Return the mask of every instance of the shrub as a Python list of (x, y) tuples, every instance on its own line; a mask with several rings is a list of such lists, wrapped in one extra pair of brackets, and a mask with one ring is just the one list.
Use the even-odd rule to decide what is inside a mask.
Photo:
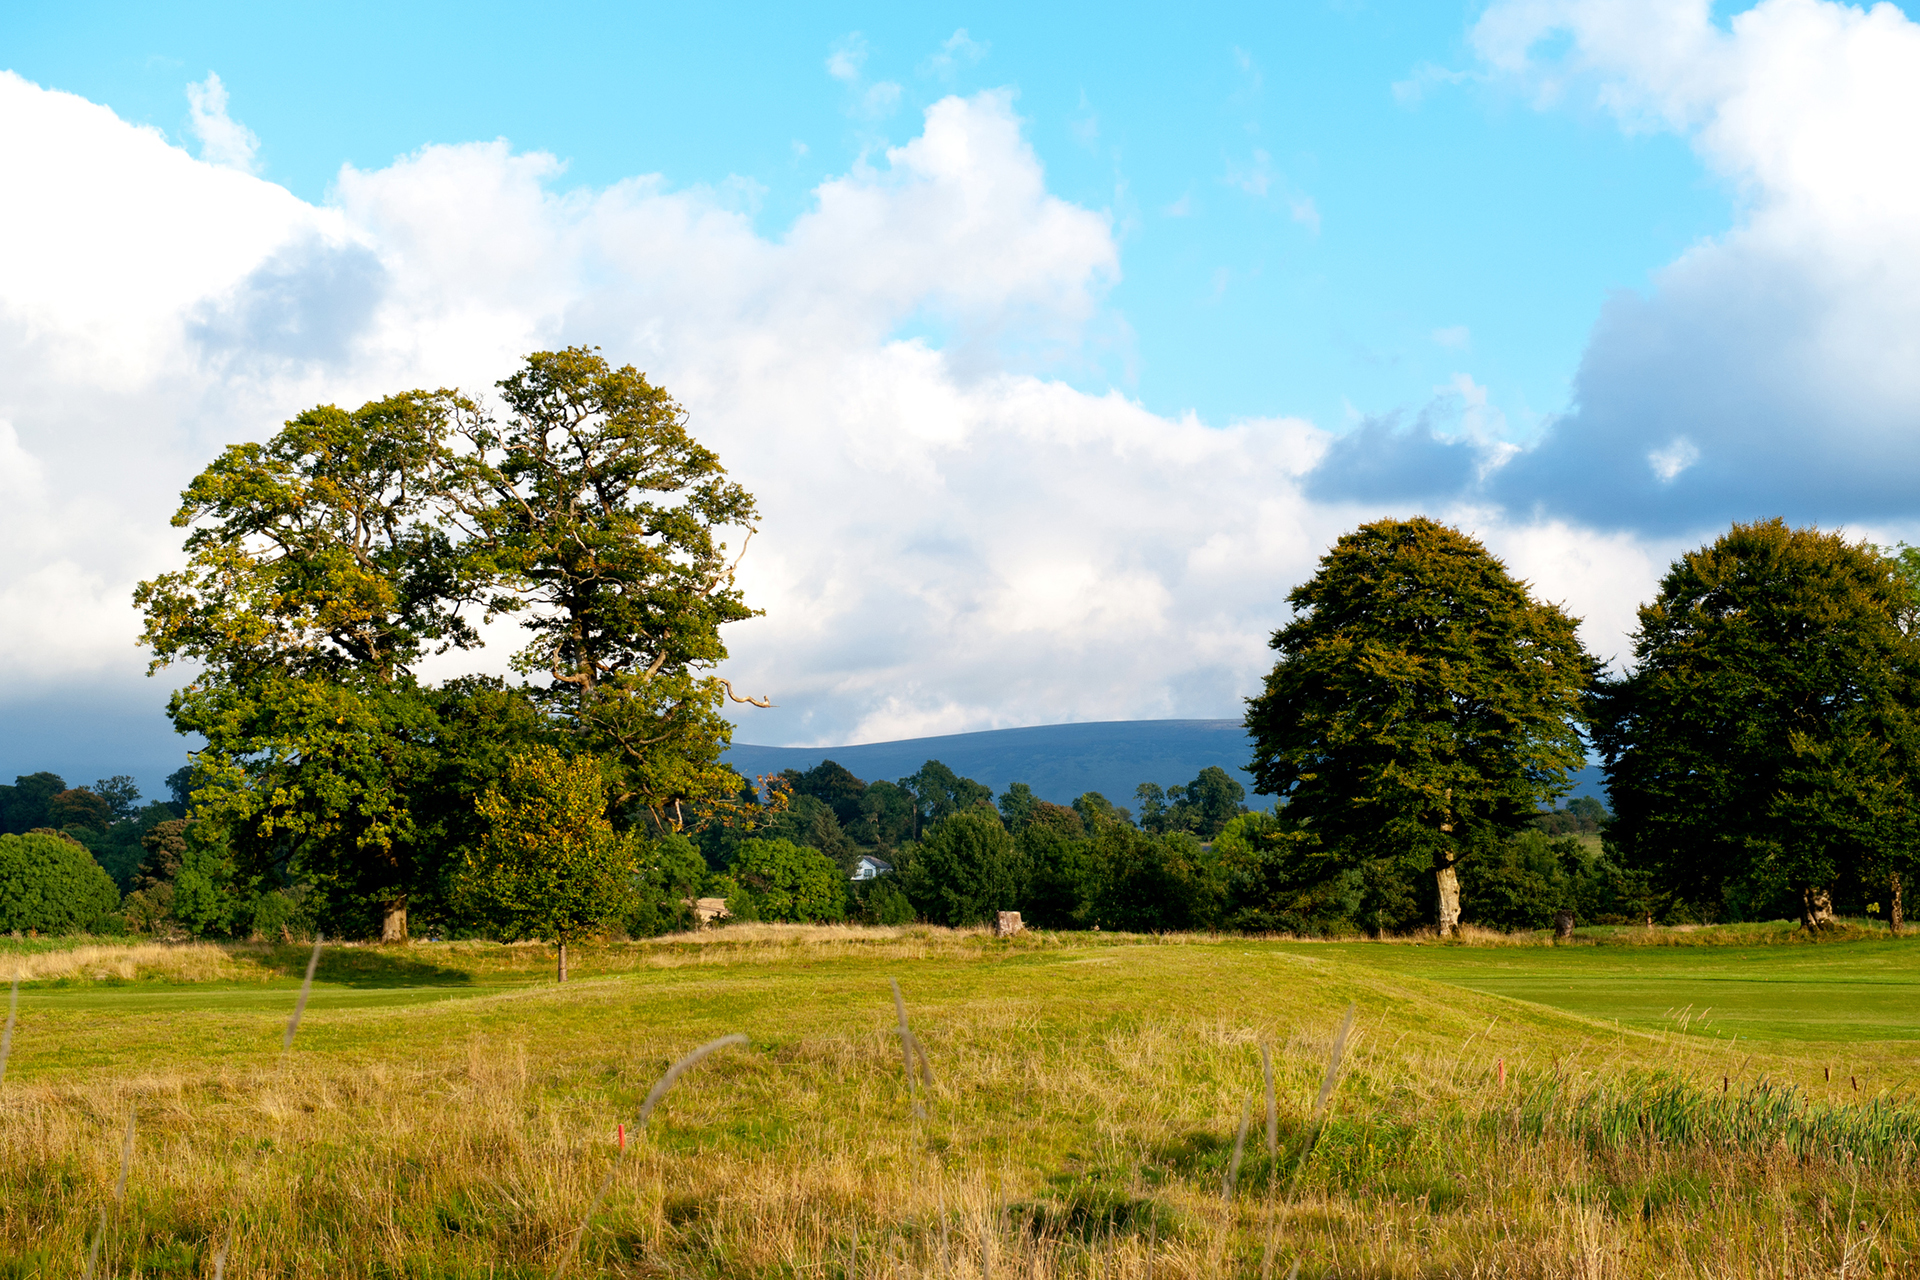
[(689, 929), (695, 923), (690, 899), (696, 897), (707, 874), (704, 857), (686, 836), (671, 833), (643, 848), (636, 860), (630, 904), (623, 923), (629, 937), (647, 937)]
[(0, 835), (0, 932), (36, 930), (46, 934), (78, 933), (119, 906), (119, 894), (108, 874), (97, 864), (86, 848), (66, 838), (39, 834)]
[(845, 895), (843, 873), (824, 853), (783, 839), (742, 841), (728, 872), (748, 898), (758, 920), (782, 922), (808, 922), (837, 921), (845, 917)]
[(914, 909), (906, 894), (901, 890), (894, 876), (889, 875), (855, 884), (852, 889), (857, 919), (864, 923), (879, 925), (902, 925), (912, 923), (916, 917)]

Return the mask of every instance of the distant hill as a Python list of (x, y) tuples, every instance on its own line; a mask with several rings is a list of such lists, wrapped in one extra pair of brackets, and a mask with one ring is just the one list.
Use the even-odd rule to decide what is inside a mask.
[[(1091, 790), (1118, 804), (1133, 808), (1135, 787), (1143, 782), (1182, 786), (1212, 764), (1226, 769), (1247, 788), (1251, 806), (1268, 809), (1272, 799), (1252, 795), (1253, 782), (1245, 770), (1253, 750), (1240, 720), (1212, 720), (1143, 720), (1049, 725), (830, 747), (781, 747), (735, 744), (723, 758), (746, 778), (811, 768), (830, 758), (865, 781), (896, 780), (916, 772), (927, 760), (938, 760), (959, 773), (1002, 792), (1015, 782), (1026, 782), (1041, 799), (1064, 804)], [(1606, 800), (1597, 766), (1582, 770), (1575, 792)]]

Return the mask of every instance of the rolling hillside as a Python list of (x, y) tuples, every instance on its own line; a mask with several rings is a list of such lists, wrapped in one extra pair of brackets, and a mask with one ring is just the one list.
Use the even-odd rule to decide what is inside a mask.
[[(1135, 786), (1148, 781), (1164, 786), (1186, 784), (1211, 764), (1226, 768), (1249, 790), (1249, 804), (1270, 808), (1271, 799), (1252, 795), (1252, 780), (1245, 770), (1253, 749), (1239, 720), (1140, 720), (1039, 726), (831, 747), (781, 747), (735, 744), (724, 759), (747, 778), (793, 769), (806, 770), (830, 758), (866, 781), (899, 779), (915, 772), (931, 758), (1000, 792), (1015, 782), (1026, 782), (1042, 799), (1065, 804), (1087, 791), (1097, 791), (1115, 803), (1132, 807)], [(1605, 799), (1597, 766), (1583, 770), (1576, 792)]]

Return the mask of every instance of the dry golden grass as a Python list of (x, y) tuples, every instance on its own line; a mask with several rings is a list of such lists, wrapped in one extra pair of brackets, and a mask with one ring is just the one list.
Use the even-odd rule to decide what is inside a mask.
[(234, 950), (210, 943), (132, 943), (123, 945), (91, 944), (60, 950), (23, 953), (0, 958), (0, 979), (10, 979), (16, 972), (22, 981), (73, 980), (96, 982), (105, 980), (194, 982), (243, 981), (259, 978), (258, 967), (236, 958)]
[[(100, 1275), (209, 1276), (219, 1241), (234, 1233), (226, 1276), (549, 1276), (610, 1170), (614, 1188), (582, 1237), (575, 1273), (622, 1276), (1162, 1278), (1299, 1273), (1301, 1277), (1766, 1277), (1920, 1275), (1920, 1166), (1907, 1138), (1867, 1156), (1769, 1141), (1678, 1140), (1660, 1131), (1599, 1141), (1573, 1105), (1659, 1075), (1701, 1095), (1818, 1074), (1792, 1046), (1728, 1049), (1677, 1035), (1646, 1035), (1247, 941), (1037, 938), (1013, 945), (939, 931), (734, 929), (603, 951), (597, 979), (398, 1008), (315, 1004), (286, 1058), (274, 1053), (292, 996), (254, 1012), (29, 1011), (0, 1107), (0, 1277), (79, 1275), (100, 1205), (110, 1203), (127, 1109), (139, 1114), (139, 1137), (125, 1203), (111, 1208)], [(1251, 1140), (1236, 1197), (1222, 1201), (1222, 1176), (1245, 1103), (1264, 1108), (1261, 1044), (1272, 1046), (1283, 1141), (1277, 1161)], [(621, 1157), (613, 1136), (670, 1060), (728, 1030), (752, 1036), (690, 1071)], [(1326, 1130), (1289, 1193), (1287, 1176), (1304, 1143), (1341, 1012), (1351, 1000), (1360, 1014)], [(936, 1077), (924, 1123), (911, 1119), (889, 977), (898, 977)], [(519, 963), (519, 955), (449, 946), (408, 949), (442, 966)], [(210, 1060), (206, 1047), (232, 1034), (258, 1046)]]

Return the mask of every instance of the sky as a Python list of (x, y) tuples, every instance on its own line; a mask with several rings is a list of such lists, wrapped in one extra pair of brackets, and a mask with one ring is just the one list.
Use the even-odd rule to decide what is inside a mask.
[[(1911, 494), (1920, 474), (1920, 28), (1895, 5), (1508, 0), (1462, 7), (1315, 0), (1179, 12), (1108, 5), (745, 6), (247, 5), (13, 4), (0, 15), (0, 776), (51, 767), (73, 782), (130, 772), (152, 793), (188, 751), (162, 714), (181, 669), (146, 675), (132, 585), (180, 562), (177, 493), (227, 443), (263, 439), (302, 408), (448, 384), (484, 395), (530, 351), (589, 342), (668, 387), (763, 512), (740, 581), (762, 616), (731, 628), (726, 676), (777, 705), (739, 717), (740, 741), (809, 746), (1094, 719), (1237, 717), (1272, 659), (1265, 642), (1327, 546), (1365, 519), (1426, 513), (1474, 532), (1616, 662), (1665, 565), (1735, 521), (1778, 516), (1884, 542), (1920, 538)], [(427, 675), (504, 669), (517, 638), (501, 626), (481, 653), (441, 660)]]

